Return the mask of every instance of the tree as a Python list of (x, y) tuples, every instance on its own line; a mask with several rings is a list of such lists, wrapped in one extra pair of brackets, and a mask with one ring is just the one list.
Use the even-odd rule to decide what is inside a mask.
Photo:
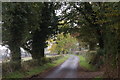
[(25, 28), (27, 24), (27, 20), (29, 9), (29, 8), (26, 3), (3, 3), (3, 10), (2, 8), (3, 14), (2, 12), (3, 16), (3, 23), (4, 21), (3, 28), (3, 43), (8, 45), (11, 52), (11, 58), (12, 68), (13, 70), (17, 70), (21, 68), (21, 53), (20, 48), (23, 42), (24, 36), (23, 34), (25, 30)]
[[(47, 47), (47, 43), (46, 40), (50, 37), (54, 36), (57, 32), (56, 29), (57, 31), (57, 18), (55, 12), (55, 11), (57, 8), (57, 3), (49, 3), (43, 2), (45, 3), (34, 3), (33, 8), (34, 9), (32, 12), (34, 16), (34, 19), (36, 19), (36, 24), (32, 24), (32, 26), (33, 27), (29, 28), (31, 33), (28, 33), (29, 35), (24, 45), (23, 44), (23, 48), (30, 52), (32, 55), (33, 59), (37, 59), (40, 60), (43, 56), (44, 58), (44, 48)], [(34, 27), (36, 28), (33, 28)]]
[[(120, 17), (119, 19), (120, 15), (120, 9), (119, 5), (120, 3), (106, 3), (105, 5), (104, 3), (104, 8), (106, 12), (105, 11), (104, 16), (107, 17), (103, 20), (109, 22), (106, 26), (105, 39), (105, 49), (104, 47), (105, 53), (105, 62), (106, 66), (109, 66), (109, 68), (106, 67), (106, 69), (105, 73), (109, 73), (106, 75), (109, 77), (115, 77), (119, 78), (120, 77), (119, 73), (120, 75), (120, 65), (119, 61), (120, 61), (119, 42), (119, 38), (120, 40), (119, 35), (120, 37), (119, 33), (120, 35), (119, 29), (120, 31), (119, 27), (120, 23), (119, 25)], [(109, 71), (112, 70), (112, 72)], [(115, 73), (116, 71), (116, 75)]]
[(56, 41), (55, 42), (52, 46), (50, 50), (52, 53), (64, 54), (68, 53), (72, 53), (71, 50), (72, 48), (72, 50), (76, 48), (77, 46), (76, 47), (77, 42), (76, 38), (73, 38), (69, 33), (67, 34), (60, 33), (62, 34), (58, 34), (57, 37)]
[[(68, 7), (63, 11), (64, 15), (62, 16), (67, 18), (63, 19), (66, 21), (64, 22), (69, 22), (67, 23), (71, 25), (68, 29), (69, 31), (74, 33), (74, 31), (80, 33), (80, 36), (85, 33), (87, 35), (83, 35), (89, 38), (90, 40), (90, 41), (87, 42), (91, 43), (91, 41), (92, 41), (92, 43), (98, 42), (99, 44), (99, 46), (102, 50), (104, 46), (104, 38), (103, 40), (104, 36), (103, 38), (104, 31), (103, 33), (104, 28), (102, 24), (97, 24), (95, 23), (99, 20), (101, 20), (101, 16), (99, 16), (99, 12), (98, 11), (100, 11), (101, 7), (100, 9), (101, 5), (100, 7), (99, 3), (92, 3), (86, 2), (88, 3), (68, 3)], [(97, 6), (97, 11), (96, 9), (96, 4)], [(84, 40), (86, 40), (85, 38)], [(91, 36), (88, 36), (89, 35)], [(95, 40), (93, 41), (92, 40)]]
[[(3, 3), (3, 23), (4, 21), (3, 30), (3, 43), (8, 45), (11, 51), (11, 62), (16, 62), (18, 65), (15, 67), (20, 67), (21, 63), (21, 54), (20, 47), (22, 47), (26, 50), (32, 54), (32, 58), (40, 60), (41, 57), (44, 57), (44, 49), (46, 46), (46, 40), (52, 35), (56, 33), (57, 25), (57, 17), (55, 15), (55, 8), (56, 2), (54, 6), (53, 3)], [(10, 37), (5, 37), (8, 36)]]

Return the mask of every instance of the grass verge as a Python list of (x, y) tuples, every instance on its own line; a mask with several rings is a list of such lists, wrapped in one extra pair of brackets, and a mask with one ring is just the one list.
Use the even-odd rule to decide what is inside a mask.
[(89, 63), (86, 59), (86, 58), (81, 55), (79, 55), (80, 60), (79, 63), (81, 67), (91, 71), (95, 71), (96, 70), (95, 66), (94, 66), (90, 64)]
[(103, 78), (99, 77), (95, 77), (95, 78), (91, 80), (103, 80)]
[(67, 59), (68, 59), (69, 55), (68, 55), (66, 56), (65, 56), (59, 59), (54, 61), (51, 63), (47, 63), (41, 66), (33, 67), (35, 68), (30, 69), (26, 72), (22, 71), (24, 72), (20, 71), (17, 71), (7, 75), (3, 76), (3, 78), (22, 78), (31, 77), (32, 75), (36, 75), (41, 73), (47, 70), (48, 69), (49, 69), (58, 65), (62, 63)]

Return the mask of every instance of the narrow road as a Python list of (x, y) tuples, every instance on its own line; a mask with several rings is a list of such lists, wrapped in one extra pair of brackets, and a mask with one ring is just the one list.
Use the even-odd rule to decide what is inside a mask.
[(77, 69), (79, 64), (78, 64), (79, 62), (79, 58), (77, 56), (71, 55), (62, 65), (57, 68), (52, 72), (45, 77), (46, 78), (77, 78)]
[(40, 75), (37, 75), (31, 78), (31, 79), (34, 78), (43, 78), (43, 80), (45, 80), (49, 78), (57, 78), (55, 79), (60, 78), (94, 78), (98, 76), (101, 76), (105, 73), (102, 71), (90, 71), (85, 69), (81, 67), (80, 68), (79, 61), (79, 57), (74, 55), (70, 55), (70, 56), (64, 63), (59, 66), (55, 67), (57, 68), (51, 69), (51, 70), (44, 73)]

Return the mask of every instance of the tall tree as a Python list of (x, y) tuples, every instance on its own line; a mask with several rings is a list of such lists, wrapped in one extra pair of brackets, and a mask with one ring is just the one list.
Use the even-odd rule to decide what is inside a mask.
[(55, 6), (59, 3), (51, 3), (45, 2), (43, 3), (34, 3), (33, 7), (34, 11), (33, 9), (32, 13), (35, 20), (32, 21), (35, 21), (36, 20), (35, 24), (32, 23), (30, 26), (32, 25), (31, 29), (30, 27), (29, 30), (30, 28), (30, 33), (27, 33), (30, 35), (26, 38), (28, 38), (23, 46), (23, 48), (30, 52), (32, 55), (33, 59), (41, 59), (41, 57), (44, 57), (44, 49), (47, 45), (47, 44), (46, 40), (50, 37), (55, 36), (53, 35), (57, 33), (56, 29), (57, 31), (57, 18), (55, 12), (55, 11), (57, 8), (57, 6)]
[(2, 12), (3, 16), (2, 15), (3, 19), (3, 23), (4, 21), (3, 28), (3, 43), (8, 45), (11, 52), (11, 61), (13, 70), (16, 70), (21, 68), (21, 53), (20, 48), (22, 44), (23, 38), (24, 40), (23, 33), (24, 33), (27, 22), (27, 18), (26, 18), (28, 13), (28, 9), (29, 10), (27, 5), (25, 4), (27, 3), (3, 3), (3, 10), (2, 8), (3, 14)]

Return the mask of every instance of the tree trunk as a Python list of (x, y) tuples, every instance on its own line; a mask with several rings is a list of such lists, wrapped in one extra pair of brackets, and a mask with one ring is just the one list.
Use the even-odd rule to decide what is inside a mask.
[(89, 43), (89, 50), (95, 50), (95, 44), (93, 43)]
[(10, 60), (12, 71), (15, 71), (21, 69), (21, 54), (20, 47), (18, 45), (14, 44), (10, 45), (9, 45), (11, 53), (11, 60)]
[(118, 72), (118, 78), (120, 78), (120, 37), (119, 39), (120, 34), (119, 30), (120, 30), (119, 28), (118, 30), (117, 34), (118, 32), (117, 38), (118, 36), (118, 44), (117, 42), (118, 46), (117, 49), (118, 47), (118, 52), (117, 55), (118, 53), (117, 62), (117, 66), (118, 70), (117, 68)]
[(40, 51), (41, 55), (41, 57), (44, 57), (44, 47), (41, 47)]
[(40, 14), (39, 28), (41, 29), (36, 30), (34, 34), (33, 35), (32, 51), (32, 55), (33, 59), (39, 59), (43, 57), (44, 57), (44, 49), (46, 44), (45, 44), (47, 36), (48, 38), (49, 32), (49, 27), (48, 29), (49, 26), (51, 17), (50, 12), (49, 3), (44, 3), (44, 5), (41, 10), (41, 14), (40, 12), (41, 16)]
[(99, 41), (99, 45), (100, 49), (103, 49), (104, 47), (104, 42), (102, 36), (100, 36)]
[(33, 36), (32, 50), (32, 54), (31, 54), (33, 59), (38, 59), (38, 60), (43, 57), (44, 57), (44, 43), (43, 38), (45, 37), (41, 37), (40, 31), (36, 30)]
[(120, 78), (120, 53), (118, 56), (118, 78)]
[[(98, 40), (100, 49), (103, 49), (104, 48), (104, 44), (103, 33), (99, 27), (98, 29), (97, 27), (96, 32), (98, 36), (97, 38)], [(98, 26), (100, 25), (95, 25)]]

